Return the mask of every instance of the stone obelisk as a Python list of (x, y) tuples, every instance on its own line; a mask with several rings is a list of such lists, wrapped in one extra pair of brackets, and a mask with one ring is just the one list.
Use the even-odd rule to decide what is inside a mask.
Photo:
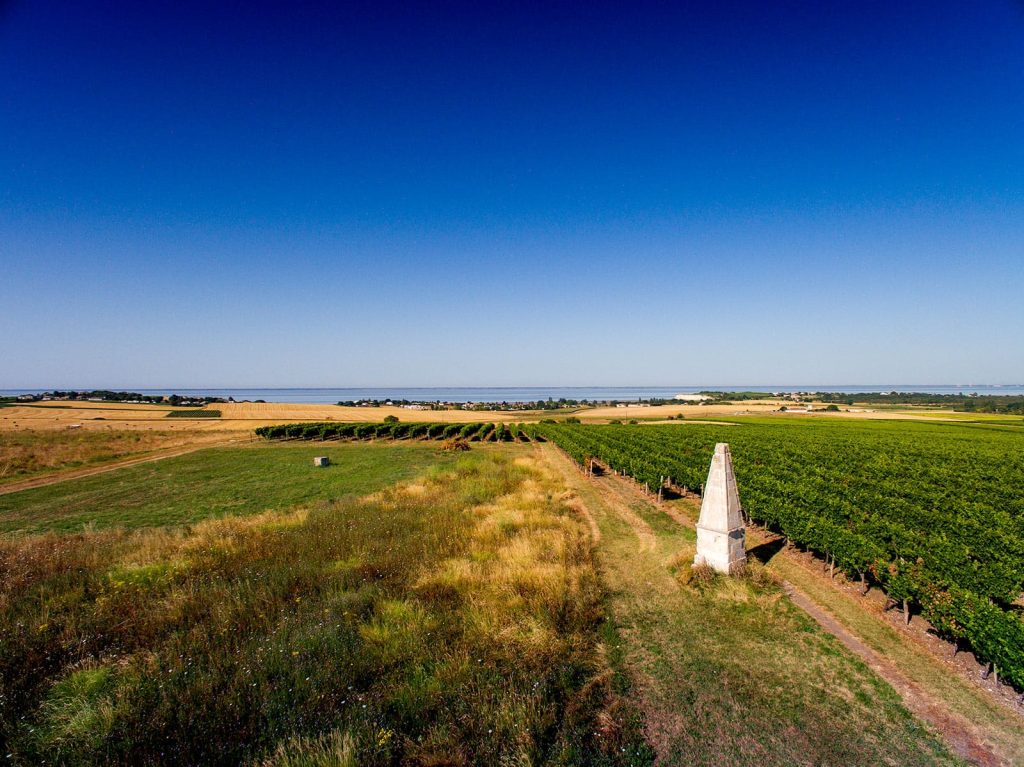
[(694, 564), (705, 563), (718, 571), (729, 574), (734, 572), (745, 564), (745, 528), (739, 496), (728, 444), (720, 443), (716, 445), (704, 491), (699, 519), (697, 525), (697, 545)]

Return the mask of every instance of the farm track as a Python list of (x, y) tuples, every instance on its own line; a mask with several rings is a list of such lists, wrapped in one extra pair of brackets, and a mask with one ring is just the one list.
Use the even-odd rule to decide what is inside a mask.
[[(1015, 758), (997, 752), (987, 740), (983, 729), (960, 714), (945, 700), (913, 681), (894, 663), (877, 652), (826, 609), (790, 582), (783, 579), (783, 589), (791, 601), (892, 687), (899, 695), (907, 709), (939, 733), (953, 753), (971, 764), (986, 767), (1016, 764)], [(553, 445), (542, 448), (550, 463), (565, 479), (569, 486), (579, 489), (581, 484), (607, 508), (629, 526), (641, 544), (636, 554), (650, 557), (653, 553), (653, 531), (635, 510), (639, 504), (656, 508), (683, 526), (693, 529), (694, 521), (679, 509), (646, 496), (635, 482), (625, 477), (608, 472), (586, 480), (572, 461)], [(679, 713), (659, 707), (655, 681), (637, 670), (634, 664), (628, 664), (636, 680), (641, 706), (648, 721), (648, 735), (659, 754), (665, 756), (674, 733), (686, 726)], [(774, 556), (793, 560), (797, 566), (807, 567), (783, 549)], [(584, 513), (592, 527), (597, 527), (593, 511), (586, 507)], [(757, 543), (767, 542), (759, 530), (751, 529)], [(656, 588), (668, 585), (646, 582), (645, 586)], [(815, 574), (824, 582), (831, 580), (821, 574)], [(903, 636), (903, 641), (913, 641)]]
[(57, 472), (13, 482), (0, 486), (0, 495), (3, 495), (55, 484), (69, 480), (92, 476), (136, 465), (185, 455), (199, 450), (230, 445), (241, 441), (238, 437), (229, 439), (150, 452), (142, 456), (131, 457), (96, 466)]
[(982, 767), (998, 767), (1012, 764), (1009, 760), (1001, 759), (984, 743), (983, 736), (974, 726), (943, 702), (928, 693), (912, 681), (894, 664), (878, 654), (851, 632), (830, 613), (790, 583), (783, 580), (783, 589), (792, 602), (813, 618), (823, 629), (833, 635), (849, 650), (858, 656), (877, 674), (892, 686), (899, 694), (907, 708), (916, 716), (928, 723), (940, 733), (952, 751), (970, 763)]

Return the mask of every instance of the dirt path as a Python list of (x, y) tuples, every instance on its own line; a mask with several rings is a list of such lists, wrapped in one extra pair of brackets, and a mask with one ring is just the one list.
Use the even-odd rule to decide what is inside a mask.
[(151, 462), (179, 456), (207, 448), (217, 447), (249, 441), (246, 439), (232, 438), (185, 446), (180, 446), (123, 459), (101, 465), (48, 474), (17, 481), (0, 486), (0, 495), (46, 486), (69, 480), (100, 474), (139, 464)]
[(999, 758), (991, 748), (985, 744), (982, 734), (965, 719), (912, 681), (892, 663), (878, 654), (843, 626), (834, 616), (788, 582), (784, 581), (783, 587), (790, 599), (852, 652), (862, 659), (876, 673), (884, 679), (899, 693), (908, 709), (940, 732), (952, 751), (970, 763), (984, 767), (996, 767), (1012, 764), (1008, 760)]
[[(683, 546), (682, 532), (692, 541), (692, 508), (656, 502), (626, 478), (609, 475), (587, 478), (557, 448), (545, 445), (541, 451), (550, 466), (576, 491), (591, 526), (599, 529), (604, 576), (610, 588), (627, 607), (621, 608), (623, 640), (633, 648), (626, 661), (645, 718), (648, 737), (659, 756), (659, 763), (676, 763), (681, 742), (685, 743), (695, 724), (673, 701), (673, 691), (659, 675), (667, 666), (674, 669), (669, 676), (686, 674), (685, 660), (669, 656), (674, 640), (670, 628), (671, 610), (693, 610), (677, 596), (681, 590), (671, 574), (668, 535), (674, 547)], [(990, 767), (1016, 762), (989, 742), (988, 732), (958, 713), (949, 703), (914, 681), (891, 660), (877, 652), (828, 611), (789, 582), (783, 582), (788, 599), (891, 686), (908, 710), (940, 735), (954, 755), (972, 764)], [(787, 758), (802, 764), (813, 757), (797, 752)], [(658, 514), (675, 533), (666, 532), (656, 521)], [(645, 595), (636, 604), (628, 605), (638, 592)], [(784, 753), (785, 745), (773, 744)], [(658, 609), (666, 615), (655, 616)]]

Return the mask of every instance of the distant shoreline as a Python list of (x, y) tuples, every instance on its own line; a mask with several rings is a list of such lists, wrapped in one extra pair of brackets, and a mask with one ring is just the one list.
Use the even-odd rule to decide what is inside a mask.
[[(472, 402), (530, 402), (549, 399), (594, 400), (604, 401), (621, 400), (671, 399), (677, 395), (694, 394), (705, 391), (724, 392), (764, 392), (767, 397), (775, 393), (812, 392), (840, 393), (853, 395), (887, 392), (932, 394), (973, 394), (993, 396), (1024, 396), (1024, 384), (1012, 385), (847, 385), (825, 386), (802, 385), (792, 386), (717, 386), (555, 387), (413, 387), (239, 388), (149, 388), (117, 387), (117, 389), (154, 395), (231, 398), (235, 400), (263, 400), (267, 402), (305, 404), (333, 404), (340, 401), (367, 400), (401, 400), (463, 403)], [(42, 394), (50, 389), (0, 389), (0, 396), (15, 396), (23, 394)]]

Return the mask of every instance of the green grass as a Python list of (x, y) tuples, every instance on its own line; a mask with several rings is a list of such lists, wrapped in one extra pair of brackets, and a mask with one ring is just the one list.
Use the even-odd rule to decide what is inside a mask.
[[(209, 518), (284, 509), (307, 502), (369, 492), (412, 475), (440, 460), (449, 460), (433, 445), (304, 445), (272, 445), (207, 449), (180, 456), (0, 496), (0, 532), (38, 533), (47, 531), (72, 532), (88, 527), (99, 529), (112, 526), (137, 527), (189, 523)], [(318, 455), (330, 456), (331, 466), (315, 468), (311, 459)]]
[(223, 411), (216, 409), (189, 409), (187, 410), (172, 410), (167, 413), (165, 417), (176, 418), (220, 418)]
[[(218, 470), (226, 475), (223, 494), (273, 493), (282, 511), (207, 521), (183, 527), (99, 530), (80, 534), (0, 537), (0, 737), (9, 764), (94, 764), (425, 765), (612, 765), (637, 763), (636, 724), (619, 704), (600, 636), (601, 596), (586, 529), (565, 504), (559, 488), (530, 466), (523, 447), (495, 446), (444, 459), (429, 449), (362, 445), (327, 449), (283, 447), (212, 451), (164, 469), (188, 506), (204, 507), (190, 483), (200, 469), (208, 481)], [(410, 475), (417, 463), (426, 469), (414, 480), (358, 498), (352, 491), (381, 485), (387, 475)], [(125, 471), (141, 496), (169, 480)], [(336, 467), (315, 473), (307, 458), (320, 451), (330, 455)], [(308, 507), (286, 509), (285, 489), (299, 485), (293, 496)]]

